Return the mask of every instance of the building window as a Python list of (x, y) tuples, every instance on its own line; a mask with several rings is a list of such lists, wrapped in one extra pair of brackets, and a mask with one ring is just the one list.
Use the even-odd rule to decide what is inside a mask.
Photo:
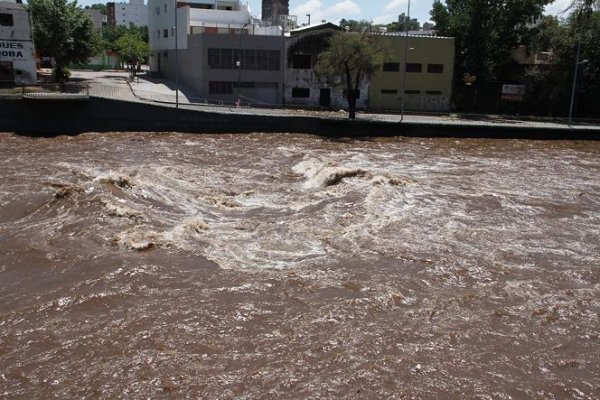
[(422, 64), (420, 63), (407, 63), (406, 66), (406, 72), (411, 72), (418, 73), (422, 72)]
[(292, 58), (292, 68), (295, 69), (310, 69), (311, 67), (311, 55), (309, 54), (294, 54)]
[(167, 10), (167, 4), (164, 4), (164, 11), (166, 14)]
[(12, 26), (14, 25), (13, 16), (12, 14), (0, 13), (0, 26)]
[(163, 36), (164, 38), (168, 38), (168, 29), (164, 29), (163, 32)]
[(248, 49), (244, 51), (244, 63), (242, 68), (248, 70), (253, 70), (257, 69), (256, 54), (256, 50)]
[(255, 86), (258, 85), (254, 82), (233, 82), (232, 86), (235, 88), (249, 89), (253, 89), (257, 87)]
[(397, 94), (397, 90), (389, 89), (382, 89), (381, 92), (381, 94)]
[(413, 95), (417, 95), (421, 93), (421, 91), (419, 90), (405, 90), (405, 94)]
[(280, 70), (280, 52), (278, 51), (277, 51), (272, 50), (268, 51), (268, 60), (267, 70), (276, 71)]
[(280, 52), (275, 50), (265, 50), (245, 49), (241, 52), (237, 49), (227, 49), (209, 48), (207, 60), (209, 68), (214, 69), (238, 69), (236, 61), (240, 62), (239, 68), (246, 70), (264, 70), (277, 71), (281, 69), (280, 64)]
[(383, 64), (383, 71), (388, 72), (399, 72), (400, 68), (400, 64), (399, 63), (395, 63), (389, 62)]
[(257, 69), (260, 70), (266, 70), (268, 66), (268, 50), (257, 50)]
[(209, 94), (233, 94), (233, 83), (231, 82), (220, 82), (210, 81), (209, 84)]
[(430, 73), (440, 73), (440, 74), (444, 72), (444, 65), (442, 64), (428, 64), (428, 68), (427, 72)]
[(426, 94), (429, 95), (442, 95), (442, 91), (426, 91)]
[(158, 6), (156, 6), (155, 11), (155, 15), (158, 16), (160, 15), (160, 7)]
[(308, 88), (303, 88), (295, 87), (293, 88), (292, 89), (292, 97), (295, 98), (309, 98), (310, 96), (310, 89)]

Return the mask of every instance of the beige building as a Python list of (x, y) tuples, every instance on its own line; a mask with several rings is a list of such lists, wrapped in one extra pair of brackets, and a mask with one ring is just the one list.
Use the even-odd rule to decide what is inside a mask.
[(404, 102), (404, 109), (416, 111), (449, 111), (452, 85), (454, 58), (454, 38), (408, 35), (386, 35), (381, 37), (387, 51), (384, 63), (380, 69), (371, 79), (369, 95), (369, 108), (377, 110), (401, 110)]

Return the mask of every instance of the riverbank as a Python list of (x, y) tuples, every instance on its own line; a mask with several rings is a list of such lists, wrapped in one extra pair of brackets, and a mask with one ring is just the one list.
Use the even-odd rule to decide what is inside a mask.
[(175, 92), (174, 87), (167, 81), (153, 81), (144, 79), (128, 82), (126, 73), (111, 71), (103, 72), (75, 71), (73, 79), (89, 85), (89, 101), (66, 101), (62, 99), (31, 100), (18, 98), (3, 101), (3, 106), (0, 111), (0, 130), (31, 135), (75, 134), (92, 131), (174, 131), (200, 133), (227, 133), (282, 132), (354, 137), (379, 136), (498, 138), (600, 140), (600, 125), (569, 125), (553, 121), (519, 120), (496, 117), (471, 115), (464, 117), (453, 115), (409, 115), (366, 113), (359, 113), (357, 120), (349, 120), (344, 111), (321, 111), (294, 109), (251, 107), (239, 107), (235, 105), (212, 104), (203, 99), (197, 99), (188, 88)]

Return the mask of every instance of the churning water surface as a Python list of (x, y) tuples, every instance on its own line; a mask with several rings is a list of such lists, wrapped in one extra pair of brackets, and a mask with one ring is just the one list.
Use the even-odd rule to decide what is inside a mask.
[(0, 134), (0, 398), (357, 398), (600, 399), (599, 336), (600, 282), (600, 143), (386, 138), (363, 140), (335, 140), (302, 135), (205, 135), (128, 133), (96, 134), (41, 139)]

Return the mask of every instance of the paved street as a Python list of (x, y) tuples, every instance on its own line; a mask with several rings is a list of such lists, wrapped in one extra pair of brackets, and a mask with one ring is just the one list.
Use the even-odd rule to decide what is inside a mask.
[[(318, 118), (341, 119), (347, 118), (347, 113), (342, 111), (322, 111), (294, 109), (252, 107), (238, 107), (234, 104), (219, 104), (209, 103), (191, 90), (180, 84), (177, 96), (175, 82), (162, 79), (149, 79), (144, 72), (132, 82), (128, 81), (128, 72), (111, 70), (103, 71), (73, 70), (71, 76), (72, 80), (90, 84), (90, 96), (115, 99), (126, 101), (159, 104), (166, 107), (176, 107), (176, 100), (179, 107), (183, 109), (224, 113), (263, 115), (286, 117), (301, 116)], [(445, 125), (497, 127), (532, 128), (547, 129), (568, 128), (568, 124), (541, 120), (531, 121), (512, 119), (497, 116), (440, 114), (433, 115), (407, 114), (402, 118), (399, 114), (384, 114), (359, 112), (356, 119), (370, 121), (403, 122), (415, 124), (432, 125)], [(571, 125), (572, 130), (600, 130), (600, 124), (590, 125)]]

